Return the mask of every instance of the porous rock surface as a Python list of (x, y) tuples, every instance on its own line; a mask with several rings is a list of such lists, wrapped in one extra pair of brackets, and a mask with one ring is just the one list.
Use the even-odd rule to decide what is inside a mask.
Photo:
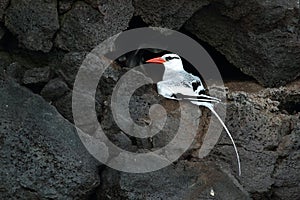
[(0, 139), (1, 147), (0, 169), (1, 183), (0, 185), (1, 191), (0, 195), (1, 199), (77, 199), (87, 198), (100, 182), (97, 172), (98, 163), (91, 157), (82, 144), (73, 125), (66, 120), (51, 106), (39, 96), (11, 81), (1, 77), (0, 82), (0, 108), (1, 112), (0, 129), (1, 135)]
[[(300, 82), (296, 80), (300, 73), (299, 30), (299, 1), (295, 0), (278, 1), (258, 0), (243, 1), (221, 0), (188, 1), (184, 0), (169, 1), (127, 0), (110, 1), (102, 0), (3, 0), (0, 4), (0, 74), (5, 74), (0, 83), (0, 104), (1, 181), (0, 185), (1, 199), (19, 198), (24, 199), (85, 199), (90, 197), (94, 199), (263, 199), (299, 199), (299, 143)], [(200, 160), (197, 156), (207, 130), (211, 116), (208, 110), (202, 109), (198, 133), (190, 148), (177, 162), (159, 171), (146, 174), (129, 174), (104, 167), (97, 171), (98, 164), (88, 153), (79, 140), (73, 126), (63, 118), (73, 122), (72, 103), (72, 89), (77, 72), (88, 52), (107, 38), (123, 30), (146, 25), (171, 28), (189, 34), (214, 52), (224, 56), (230, 63), (221, 67), (227, 66), (229, 74), (234, 67), (240, 70), (240, 76), (225, 85), (228, 86), (226, 123), (237, 144), (242, 164), (242, 176), (237, 175), (236, 159), (232, 145), (225, 132), (207, 157)], [(137, 89), (130, 99), (129, 106), (130, 117), (138, 125), (147, 126), (151, 123), (148, 113), (152, 104), (162, 104), (168, 113), (168, 121), (161, 133), (149, 138), (135, 138), (119, 128), (110, 109), (112, 91), (122, 76), (137, 64), (144, 63), (144, 55), (131, 52), (130, 56), (123, 56), (105, 71), (98, 84), (95, 103), (98, 121), (109, 139), (124, 150), (135, 152), (142, 152), (155, 150), (164, 146), (173, 138), (180, 122), (180, 109), (177, 102), (164, 99), (157, 94), (155, 85), (148, 85)], [(118, 156), (109, 154), (109, 149), (102, 148), (103, 152), (97, 152), (101, 156)], [(90, 126), (91, 120), (87, 117), (83, 120), (93, 132), (97, 127)], [(28, 90), (20, 86), (14, 81), (24, 85)], [(138, 72), (132, 81), (140, 75)], [(249, 75), (246, 81), (244, 74)], [(85, 96), (90, 100), (94, 97)], [(38, 95), (44, 97), (47, 103)]]

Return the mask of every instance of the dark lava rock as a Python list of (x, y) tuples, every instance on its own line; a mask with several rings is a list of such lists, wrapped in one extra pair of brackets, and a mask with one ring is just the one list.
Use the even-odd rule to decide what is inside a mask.
[(5, 30), (1, 25), (0, 27), (0, 41), (2, 39), (5, 34)]
[[(97, 105), (96, 109), (98, 114), (102, 116), (106, 116), (105, 115), (102, 110), (102, 104), (103, 104), (107, 93), (111, 95), (114, 86), (121, 73), (120, 66), (116, 65), (117, 64), (112, 64), (102, 75), (103, 79), (99, 83), (99, 89), (97, 89), (96, 98), (96, 105)], [(87, 52), (70, 52), (65, 55), (62, 61), (61, 66), (57, 69), (57, 73), (66, 81), (70, 88), (72, 88), (78, 71), (81, 65), (87, 54)], [(72, 93), (67, 93), (67, 94), (55, 100), (54, 104), (62, 115), (68, 119), (68, 120), (73, 121), (72, 114), (72, 106), (71, 108), (72, 100)]]
[(7, 69), (7, 65), (8, 66), (11, 64), (12, 60), (9, 54), (9, 53), (2, 51), (0, 51), (0, 71), (2, 71), (2, 72)]
[(132, 145), (132, 142), (128, 136), (122, 132), (118, 132), (120, 133), (112, 134), (109, 139), (116, 145), (121, 148), (125, 150), (134, 151), (136, 147)]
[(210, 1), (204, 0), (205, 1), (189, 0), (178, 0), (174, 1), (162, 0), (134, 0), (135, 15), (141, 16), (144, 22), (152, 26), (168, 28), (173, 29), (178, 29), (198, 10), (204, 6), (208, 5)]
[(11, 63), (8, 67), (7, 65), (6, 71), (6, 74), (12, 78), (15, 79), (16, 82), (21, 83), (22, 81), (22, 79), (24, 75), (25, 70), (23, 66), (17, 62), (15, 62)]
[(120, 173), (111, 169), (107, 169), (102, 172), (103, 183), (98, 191), (98, 195), (99, 199), (133, 200), (142, 199), (147, 199), (151, 200), (158, 199), (170, 200), (189, 199), (218, 199), (222, 200), (235, 199), (250, 199), (247, 193), (240, 190), (238, 185), (226, 174), (216, 169), (215, 166), (210, 163), (206, 164), (202, 162), (194, 162), (180, 161), (177, 163), (157, 171), (148, 173), (140, 174)]
[(295, 118), (295, 120), (291, 124), (295, 127), (289, 135), (284, 136), (278, 148), (280, 155), (279, 159), (277, 160), (276, 167), (274, 174), (275, 181), (274, 188), (274, 196), (278, 197), (282, 199), (299, 199), (300, 197), (299, 193), (300, 171), (300, 155), (299, 151), (300, 143), (300, 122), (299, 118)]
[[(300, 195), (296, 191), (300, 189), (296, 182), (299, 182), (299, 147), (300, 139), (297, 135), (300, 127), (299, 118), (299, 113), (292, 115), (281, 109), (282, 102), (277, 100), (288, 99), (290, 95), (300, 94), (299, 90), (289, 90), (286, 88), (278, 89), (267, 89), (257, 93), (249, 94), (242, 92), (235, 92), (230, 94), (228, 98), (227, 115), (226, 123), (234, 138), (237, 144), (241, 158), (242, 172), (242, 177), (237, 177), (245, 189), (247, 191), (263, 198), (265, 194), (272, 195), (278, 199), (299, 199)], [(218, 165), (229, 171), (236, 168), (236, 164), (232, 165), (236, 160), (233, 148), (228, 138), (225, 133), (213, 151), (213, 156), (217, 161)], [(289, 188), (285, 193), (281, 188)], [(299, 102), (300, 96), (293, 101)], [(277, 99), (273, 99), (276, 95)]]
[(59, 28), (59, 25), (57, 9), (57, 0), (47, 0), (49, 1), (39, 0), (32, 1), (24, 0), (11, 0), (11, 4), (6, 11), (5, 20), (5, 25), (13, 34), (17, 36), (19, 41), (26, 49), (38, 51), (49, 52), (53, 45), (52, 40), (56, 32)]
[(68, 120), (72, 123), (73, 123), (72, 105), (72, 93), (70, 92), (65, 95), (59, 98), (55, 101), (54, 100), (53, 104), (62, 116)]
[(69, 85), (73, 85), (78, 71), (81, 65), (87, 54), (86, 52), (72, 52), (65, 54), (58, 72), (65, 80)]
[(50, 80), (51, 72), (49, 67), (46, 67), (42, 68), (36, 68), (30, 69), (26, 71), (25, 71), (23, 79), (23, 83), (26, 84), (33, 84), (42, 83), (46, 83)]
[(106, 2), (102, 0), (83, 0), (86, 2), (91, 5), (93, 5), (91, 6), (97, 9), (98, 9), (99, 5), (101, 8), (102, 3)]
[(57, 78), (50, 80), (41, 91), (41, 96), (45, 98), (46, 100), (51, 101), (57, 99), (62, 96), (69, 91), (68, 85), (62, 80), (60, 78)]
[(123, 0), (119, 1), (108, 1), (102, 2), (98, 7), (98, 11), (91, 6), (83, 2), (79, 1), (74, 4), (72, 10), (63, 15), (62, 26), (56, 38), (56, 44), (59, 48), (70, 51), (89, 51), (104, 40), (126, 29), (131, 18), (133, 14), (133, 8), (130, 0)]
[[(56, 107), (60, 114), (61, 114), (68, 120), (73, 123), (72, 101), (72, 92), (68, 92), (68, 93), (54, 101), (53, 104)], [(89, 127), (89, 133), (93, 133), (97, 128), (97, 121), (94, 121), (87, 116), (90, 116), (90, 113), (83, 113), (82, 115), (86, 116), (85, 121), (81, 121), (84, 125)], [(80, 94), (85, 101), (94, 101), (96, 106), (96, 112), (102, 114), (102, 105), (101, 107), (102, 102), (99, 101), (97, 97), (96, 96), (96, 100), (91, 96), (87, 94)]]
[(72, 4), (76, 1), (74, 0), (59, 0), (58, 3), (58, 10), (59, 14), (61, 14), (65, 13), (70, 10), (71, 10), (72, 6)]
[(99, 163), (92, 159), (82, 144), (73, 125), (68, 122), (51, 106), (40, 97), (33, 94), (28, 90), (11, 81), (0, 79), (0, 91), (1, 95), (0, 102), (0, 130), (1, 134), (0, 139), (1, 150), (0, 164), (1, 162), (0, 175), (1, 182), (0, 187), (0, 199), (86, 199), (90, 194), (99, 184), (99, 177), (97, 171), (97, 167)]
[(300, 75), (300, 67), (299, 15), (299, 1), (295, 0), (279, 1), (257, 0), (244, 1), (218, 0), (208, 6), (202, 8), (185, 24), (184, 28), (202, 40), (207, 42), (223, 54), (230, 62), (236, 66), (243, 72), (255, 78), (261, 84), (265, 86), (281, 86), (293, 80)]
[(0, 21), (2, 22), (3, 21), (3, 17), (5, 10), (9, 4), (10, 0), (1, 0), (0, 3)]

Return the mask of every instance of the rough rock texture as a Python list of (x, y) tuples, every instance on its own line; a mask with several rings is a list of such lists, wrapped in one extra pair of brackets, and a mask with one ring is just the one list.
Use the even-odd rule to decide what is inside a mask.
[[(78, 70), (80, 67), (87, 54), (87, 52), (69, 52), (71, 53), (66, 53), (62, 60), (61, 65), (61, 66), (57, 68), (57, 72), (61, 78), (65, 81), (68, 86), (72, 89)], [(53, 103), (60, 113), (67, 119), (72, 122), (73, 122), (72, 111), (72, 92), (70, 89), (68, 92), (64, 93), (64, 95), (59, 98), (55, 99)], [(100, 103), (98, 102), (99, 98), (97, 95), (96, 100), (97, 100), (96, 104), (97, 106), (96, 108), (98, 113), (100, 114), (102, 113)], [(47, 92), (44, 92), (43, 95), (47, 95)]]
[(3, 17), (5, 10), (9, 4), (10, 0), (1, 0), (0, 3), (0, 21), (2, 22), (3, 21)]
[(41, 91), (41, 96), (47, 100), (50, 101), (58, 99), (60, 97), (61, 97), (69, 91), (68, 85), (62, 80), (60, 78), (57, 78), (50, 80)]
[(9, 54), (10, 53), (8, 53), (4, 51), (0, 51), (0, 70), (1, 72), (7, 69), (7, 65), (8, 67), (12, 61), (11, 62), (11, 58)]
[[(144, 174), (138, 174), (120, 173), (110, 169), (103, 171), (102, 175), (103, 183), (98, 192), (98, 199), (112, 199), (121, 200), (148, 199), (150, 200), (159, 199), (173, 200), (186, 199), (194, 200), (199, 199), (244, 199), (250, 199), (247, 193), (240, 190), (237, 185), (234, 184), (231, 178), (224, 173), (219, 171), (210, 163), (180, 161), (175, 164), (158, 171)], [(212, 189), (214, 194), (212, 197)]]
[(23, 88), (14, 82), (5, 80), (1, 76), (0, 83), (0, 91), (1, 95), (0, 102), (1, 117), (0, 124), (1, 164), (0, 173), (1, 181), (0, 186), (1, 190), (0, 199), (80, 199), (88, 197), (93, 189), (99, 184), (99, 178), (97, 172), (97, 165), (99, 165), (87, 152), (81, 143), (75, 129), (72, 125), (59, 115), (57, 111), (40, 97), (32, 94), (29, 90)]
[[(299, 172), (300, 163), (299, 158), (300, 154), (299, 149), (299, 138), (296, 134), (299, 130), (299, 114), (289, 115), (284, 109), (284, 100), (289, 96), (298, 96), (294, 99), (293, 103), (298, 104), (300, 97), (300, 90), (289, 90), (285, 88), (279, 89), (270, 89), (264, 90), (257, 94), (249, 94), (241, 92), (236, 92), (229, 95), (227, 118), (226, 123), (234, 137), (239, 148), (242, 162), (242, 176), (237, 178), (246, 190), (251, 193), (260, 193), (261, 197), (266, 193), (276, 199), (289, 199), (293, 197), (292, 199), (299, 199), (299, 193), (292, 192), (300, 189), (298, 184), (300, 180)], [(217, 159), (220, 166), (228, 170), (232, 170), (232, 163), (235, 163), (234, 152), (230, 141), (226, 135), (220, 141), (213, 155)], [(226, 167), (226, 162), (231, 164), (231, 168)], [(290, 189), (283, 191), (283, 186)], [(296, 110), (296, 106), (292, 108)], [(277, 187), (281, 188), (278, 191)]]
[[(201, 162), (194, 158), (187, 162), (180, 161), (174, 165), (156, 172), (137, 175), (122, 173), (109, 169), (102, 171), (103, 184), (98, 191), (98, 196), (102, 199), (108, 198), (119, 199), (206, 199), (213, 198), (208, 196), (210, 188), (214, 189), (217, 199), (248, 199), (246, 192), (252, 199), (299, 199), (299, 172), (300, 164), (299, 139), (300, 118), (299, 113), (300, 92), (296, 84), (295, 89), (288, 88), (272, 89), (264, 89), (259, 92), (249, 93), (238, 91), (228, 94), (227, 118), (226, 122), (238, 146), (242, 164), (242, 176), (237, 176), (236, 158), (231, 142), (225, 133), (208, 158), (220, 167), (224, 173), (231, 177), (226, 183), (215, 178), (225, 176), (217, 173), (217, 167), (210, 173), (203, 172), (216, 185), (212, 186), (208, 183), (194, 186), (191, 182), (195, 180), (204, 181), (202, 175), (203, 171)], [(181, 116), (176, 113), (177, 106), (170, 101), (158, 100), (168, 111), (176, 112), (169, 116), (174, 123), (172, 128), (165, 127), (167, 131), (153, 137), (151, 141), (137, 140), (137, 148), (158, 148), (164, 146), (173, 137), (172, 133), (176, 127), (176, 119)], [(151, 89), (140, 88), (131, 99), (132, 117), (136, 123), (147, 125), (147, 118), (144, 118), (147, 112), (148, 102), (156, 101), (147, 95), (151, 93)], [(118, 130), (113, 122), (108, 129), (107, 134), (113, 134)], [(190, 155), (194, 156), (193, 151), (195, 150), (192, 146), (190, 152), (183, 157)], [(229, 187), (217, 190), (218, 184)], [(127, 142), (123, 148), (128, 149), (132, 144)], [(236, 193), (237, 187), (246, 193), (240, 191)], [(196, 195), (196, 198), (191, 198), (191, 194)], [(221, 191), (227, 191), (225, 195)], [(243, 83), (238, 82), (240, 87)], [(200, 129), (199, 134), (204, 130)], [(197, 140), (201, 141), (201, 136)], [(246, 88), (251, 91), (251, 88)]]
[(181, 0), (171, 1), (165, 0), (134, 0), (135, 15), (141, 16), (144, 22), (152, 26), (169, 28), (172, 29), (178, 29), (198, 10), (210, 2), (206, 0), (202, 1), (192, 0)]
[(55, 0), (43, 1), (45, 0), (11, 0), (11, 3), (9, 7), (6, 11), (5, 24), (10, 31), (17, 36), (19, 41), (26, 49), (38, 51), (49, 52), (53, 45), (52, 40), (56, 32), (59, 28), (59, 25), (57, 9), (57, 1)]
[(85, 3), (80, 1), (74, 4), (72, 10), (63, 15), (62, 20), (62, 26), (56, 38), (56, 44), (59, 48), (70, 51), (76, 51), (90, 50), (104, 40), (126, 29), (131, 18), (133, 14), (133, 8), (130, 0), (119, 0), (117, 1), (109, 1), (101, 2), (97, 10)]
[(46, 83), (50, 80), (51, 72), (49, 67), (46, 67), (42, 68), (36, 68), (30, 69), (26, 71), (25, 71), (23, 79), (23, 83), (26, 84), (33, 84), (42, 83)]
[(12, 78), (15, 79), (16, 82), (21, 83), (22, 83), (23, 80), (22, 80), (24, 76), (25, 70), (22, 65), (21, 66), (18, 62), (14, 62), (10, 64), (6, 67), (6, 74)]
[[(89, 199), (89, 194), (97, 189), (97, 195), (93, 194), (91, 199), (273, 199), (300, 199), (299, 177), (300, 93), (300, 81), (293, 81), (299, 74), (299, 1), (295, 0), (280, 1), (256, 0), (244, 1), (226, 0), (177, 0), (173, 1), (127, 0), (108, 1), (102, 0), (1, 0), (0, 5), (0, 73), (12, 78), (46, 99), (49, 103), (13, 82), (0, 79), (0, 152), (0, 199)], [(227, 112), (226, 123), (236, 141), (242, 161), (242, 176), (238, 178), (236, 160), (233, 148), (228, 136), (224, 133), (208, 157), (200, 160), (197, 155), (211, 118), (211, 113), (203, 108), (198, 133), (194, 142), (178, 161), (160, 171), (144, 174), (127, 174), (103, 167), (99, 173), (102, 177), (100, 187), (96, 161), (91, 158), (79, 140), (73, 126), (61, 117), (50, 104), (56, 107), (63, 117), (73, 123), (72, 106), (72, 89), (78, 69), (89, 50), (110, 36), (132, 27), (148, 26), (147, 25), (173, 28), (194, 36), (204, 43), (210, 53), (230, 73), (238, 68), (244, 73), (256, 78), (259, 83), (250, 78), (230, 76)], [(98, 84), (95, 103), (98, 120), (107, 136), (113, 143), (125, 150), (133, 152), (146, 152), (163, 147), (173, 138), (180, 122), (180, 111), (178, 102), (168, 100), (158, 96), (154, 85), (148, 85), (138, 88), (131, 97), (129, 104), (130, 118), (137, 124), (144, 126), (151, 125), (149, 110), (152, 104), (161, 104), (168, 112), (168, 122), (160, 133), (150, 138), (135, 138), (117, 126), (110, 107), (112, 91), (121, 77), (133, 67), (141, 64), (152, 55), (162, 53), (154, 49), (134, 51), (122, 56), (105, 71)], [(92, 132), (96, 130), (88, 114), (83, 111), (85, 118), (82, 122)], [(99, 152), (99, 156), (115, 158), (109, 151)], [(139, 77), (140, 73), (136, 73), (126, 84), (128, 86)], [(277, 86), (292, 82), (281, 88), (263, 88), (263, 86)], [(219, 52), (224, 55), (233, 65), (231, 66)], [(82, 97), (93, 99), (88, 95)]]
[(66, 54), (65, 54), (63, 58), (61, 63), (61, 67), (58, 68), (58, 72), (64, 79), (68, 84), (69, 85), (73, 86), (77, 73), (81, 65), (87, 54), (87, 52), (71, 52)]
[(59, 14), (63, 14), (70, 10), (71, 10), (72, 6), (72, 4), (76, 1), (74, 0), (59, 0), (58, 3), (58, 10)]
[(5, 30), (1, 25), (0, 27), (0, 41), (2, 39), (5, 34)]
[(277, 1), (260, 0), (240, 1), (230, 1), (217, 0), (197, 12), (186, 24), (184, 28), (210, 44), (227, 57), (226, 58), (243, 72), (253, 77), (260, 83), (265, 86), (278, 86), (283, 85), (299, 76), (300, 74), (300, 42), (299, 35), (300, 31), (299, 26), (299, 0)]
[[(296, 122), (300, 120), (297, 114), (299, 111), (299, 86), (295, 85), (294, 89), (289, 88), (271, 89), (263, 89), (247, 82), (231, 82), (230, 87), (235, 88), (236, 92), (231, 93), (228, 97), (227, 118), (227, 124), (238, 145), (242, 161), (242, 177), (236, 176), (236, 158), (230, 141), (225, 134), (212, 153), (211, 158), (223, 169), (236, 177), (236, 181), (240, 182), (245, 191), (249, 192), (254, 199), (266, 198), (266, 194), (278, 199), (296, 196), (298, 187), (295, 183), (295, 178), (298, 182), (297, 175), (297, 171), (293, 171), (293, 167), (297, 170), (299, 165), (296, 160), (298, 155), (297, 148), (290, 143), (285, 143), (286, 147), (283, 146), (282, 142), (288, 140), (290, 133), (298, 130), (299, 126)], [(130, 142), (129, 138), (125, 135), (120, 133), (120, 129), (114, 122), (109, 106), (111, 92), (119, 79), (128, 69), (124, 68), (119, 68), (115, 66), (108, 69), (102, 77), (100, 81), (97, 95), (100, 99), (99, 104), (102, 109), (99, 113), (99, 120), (108, 137), (119, 146), (126, 150), (135, 151), (139, 148), (144, 149), (153, 149), (163, 147), (173, 138), (180, 116), (176, 102), (165, 100), (158, 97), (154, 87), (149, 86), (140, 88), (136, 90), (129, 103), (131, 117), (137, 124), (145, 126), (149, 124), (149, 118), (148, 114), (150, 106), (156, 103), (163, 105), (170, 112), (168, 116), (170, 119), (169, 123), (161, 133), (150, 139), (135, 139)], [(70, 85), (73, 84), (77, 71), (84, 57), (85, 53), (68, 53), (64, 59), (61, 72)], [(198, 149), (202, 142), (202, 136), (205, 132), (206, 120), (204, 119), (200, 125), (199, 133), (195, 143), (183, 157), (195, 156)], [(71, 107), (67, 108), (67, 99), (71, 99), (71, 94), (68, 95), (58, 100), (55, 104), (62, 113), (70, 113), (66, 116), (68, 119), (72, 116)], [(276, 149), (279, 148), (290, 148), (292, 156), (289, 158), (282, 157), (282, 152)], [(136, 180), (143, 183), (145, 177), (141, 176)], [(105, 195), (111, 196), (113, 191), (105, 191)], [(134, 190), (134, 184), (125, 190), (128, 191)], [(133, 196), (143, 192), (142, 188), (141, 191), (135, 191)], [(155, 194), (158, 196), (165, 197), (163, 192)], [(300, 138), (292, 137), (293, 141), (296, 141)], [(210, 115), (204, 112), (205, 119)], [(245, 92), (240, 92), (240, 88), (244, 88)], [(123, 188), (118, 195), (123, 194)], [(159, 181), (163, 184), (167, 184), (167, 182)], [(105, 176), (106, 170), (101, 174)], [(291, 173), (286, 173), (289, 168)], [(144, 188), (150, 193), (150, 189)], [(124, 198), (132, 198), (125, 195)], [(116, 186), (120, 183), (114, 183)], [(288, 190), (281, 189), (288, 188)]]

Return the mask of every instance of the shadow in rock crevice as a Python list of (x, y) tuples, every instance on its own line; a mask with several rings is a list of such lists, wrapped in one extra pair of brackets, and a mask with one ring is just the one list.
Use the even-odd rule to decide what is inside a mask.
[(184, 34), (185, 34), (193, 39), (199, 43), (209, 54), (214, 61), (218, 68), (222, 77), (224, 82), (237, 81), (249, 81), (257, 83), (257, 81), (252, 77), (245, 74), (239, 69), (227, 60), (227, 58), (208, 43), (202, 40), (193, 34), (183, 28), (182, 27), (179, 31)]

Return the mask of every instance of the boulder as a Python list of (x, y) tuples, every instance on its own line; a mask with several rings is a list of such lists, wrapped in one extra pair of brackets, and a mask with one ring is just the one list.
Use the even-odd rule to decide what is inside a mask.
[(23, 79), (23, 84), (31, 84), (46, 83), (50, 80), (51, 76), (51, 72), (49, 67), (46, 67), (42, 68), (36, 68), (30, 69), (25, 71)]
[[(299, 175), (299, 157), (300, 155), (298, 150), (300, 139), (297, 135), (299, 131), (299, 109), (297, 106), (300, 99), (300, 93), (298, 89), (279, 88), (281, 89), (265, 89), (256, 93), (247, 93), (238, 91), (230, 93), (228, 97), (227, 114), (226, 123), (236, 142), (241, 157), (242, 173), (240, 177), (236, 176), (245, 189), (245, 190), (262, 198), (266, 194), (272, 194), (279, 199), (298, 199), (300, 196), (296, 191), (300, 189), (296, 182), (300, 182)], [(221, 138), (218, 144), (214, 149), (211, 155), (216, 159), (219, 166), (229, 171), (237, 169), (235, 154), (230, 140), (225, 133)], [(295, 110), (290, 115), (286, 108)], [(286, 107), (286, 103), (293, 108)], [(285, 191), (282, 188), (290, 188)], [(292, 99), (287, 103), (285, 100)]]
[(57, 9), (57, 1), (55, 0), (43, 1), (45, 0), (11, 0), (11, 2), (5, 13), (5, 24), (8, 29), (15, 35), (16, 35), (21, 45), (27, 49), (36, 51), (49, 52), (53, 45), (52, 40), (56, 32), (59, 28), (59, 23)]
[(193, 0), (178, 0), (174, 1), (162, 0), (134, 0), (133, 2), (135, 10), (135, 15), (140, 16), (143, 20), (143, 21), (152, 26), (168, 28), (178, 30), (196, 11), (205, 6), (209, 4), (208, 0), (201, 1)]
[(23, 80), (25, 70), (24, 67), (17, 62), (13, 62), (7, 66), (6, 69), (6, 74), (15, 80), (16, 82), (21, 83), (22, 83), (22, 78)]
[(58, 3), (58, 10), (59, 14), (63, 14), (70, 10), (71, 10), (72, 6), (72, 4), (76, 1), (74, 0), (59, 0)]
[(62, 80), (60, 78), (57, 78), (50, 80), (41, 91), (41, 96), (47, 100), (50, 101), (58, 99), (60, 97), (61, 97), (69, 91), (68, 85)]
[(0, 41), (2, 39), (5, 34), (5, 30), (1, 25), (0, 27)]
[(72, 52), (65, 54), (62, 60), (61, 66), (60, 66), (58, 70), (58, 74), (60, 74), (69, 85), (73, 85), (78, 71), (81, 65), (87, 54), (87, 52)]
[(224, 55), (235, 66), (239, 68), (242, 72), (255, 78), (261, 85), (270, 87), (277, 86), (282, 86), (300, 76), (300, 44), (299, 35), (300, 31), (299, 26), (299, 1), (295, 0), (279, 1), (257, 0), (243, 1), (219, 0), (213, 1), (210, 5), (199, 10), (185, 24), (184, 29), (195, 35), (202, 40), (208, 43)]
[(0, 186), (1, 190), (0, 197), (2, 199), (86, 199), (99, 184), (100, 180), (97, 171), (99, 163), (92, 158), (83, 146), (73, 125), (66, 120), (51, 106), (39, 96), (20, 86), (14, 82), (2, 77), (0, 79), (0, 94), (1, 92), (0, 105), (1, 114), (0, 124), (1, 140), (0, 177), (1, 181)]
[(211, 163), (197, 162), (179, 161), (179, 162), (158, 171), (142, 174), (124, 173), (109, 169), (104, 170), (102, 174), (103, 179), (103, 183), (98, 190), (98, 199), (105, 199), (109, 198), (119, 200), (124, 199), (128, 200), (141, 199), (164, 199), (168, 200), (191, 199), (246, 199), (250, 199), (248, 194), (245, 192), (240, 190), (238, 185), (236, 185), (232, 179), (225, 173), (220, 171)]
[(0, 19), (1, 23), (3, 20), (3, 16), (5, 12), (5, 10), (9, 4), (10, 2), (10, 0), (3, 0), (1, 1), (0, 2)]
[(80, 1), (75, 3), (70, 11), (63, 15), (62, 20), (62, 26), (56, 38), (56, 46), (64, 50), (71, 51), (88, 51), (96, 46), (106, 39), (126, 29), (131, 18), (133, 14), (133, 8), (130, 0), (121, 0), (119, 1), (107, 1), (103, 2), (99, 5), (97, 10), (88, 4), (84, 2)]

